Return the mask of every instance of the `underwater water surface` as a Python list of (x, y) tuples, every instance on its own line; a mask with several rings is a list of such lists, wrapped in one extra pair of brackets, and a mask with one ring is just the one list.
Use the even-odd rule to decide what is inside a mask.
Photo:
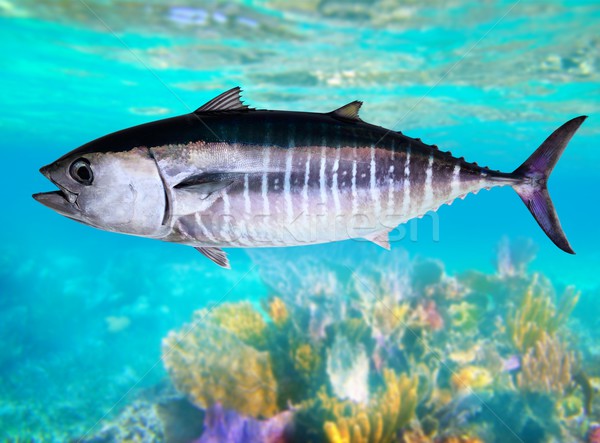
[[(324, 442), (600, 442), (600, 320), (600, 240), (598, 236), (600, 137), (600, 6), (594, 1), (310, 1), (299, 3), (280, 0), (212, 1), (0, 0), (1, 148), (4, 167), (0, 179), (4, 197), (0, 235), (0, 439), (9, 441)], [(63, 218), (34, 201), (30, 195), (53, 187), (37, 169), (85, 142), (118, 129), (188, 112), (238, 84), (247, 103), (258, 108), (327, 112), (353, 100), (362, 100), (361, 119), (417, 137), (491, 168), (511, 172), (558, 126), (577, 115), (589, 115), (558, 163), (548, 188), (576, 256), (563, 253), (547, 239), (514, 192), (506, 187), (472, 195), (400, 227), (393, 235), (391, 252), (360, 241), (285, 249), (228, 251), (233, 270), (220, 269), (191, 248), (100, 231)]]

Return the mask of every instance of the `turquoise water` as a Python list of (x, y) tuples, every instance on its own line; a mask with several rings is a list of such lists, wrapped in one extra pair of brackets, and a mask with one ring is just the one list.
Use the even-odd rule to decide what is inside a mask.
[[(0, 438), (33, 438), (40, 441), (61, 441), (95, 434), (134, 400), (154, 401), (149, 392), (172, 389), (161, 360), (161, 339), (191, 320), (192, 312), (216, 303), (250, 301), (257, 309), (275, 292), (273, 274), (290, 272), (286, 266), (302, 257), (344, 257), (350, 269), (381, 265), (389, 279), (399, 268), (384, 267), (402, 255), (439, 259), (450, 277), (472, 269), (493, 275), (496, 251), (502, 239), (530, 238), (537, 247), (537, 257), (528, 268), (546, 276), (558, 291), (570, 284), (582, 291), (579, 303), (563, 333), (573, 342), (580, 340), (581, 365), (593, 382), (600, 374), (598, 331), (600, 247), (597, 198), (600, 131), (600, 7), (594, 2), (577, 1), (511, 2), (428, 1), (374, 2), (309, 1), (298, 7), (280, 0), (232, 2), (52, 1), (4, 0), (0, 2), (1, 87), (0, 127), (4, 169), (0, 179), (4, 193), (0, 279), (0, 335), (3, 348), (0, 358)], [(355, 99), (365, 101), (360, 116), (369, 122), (398, 130), (495, 169), (513, 171), (557, 126), (578, 115), (590, 116), (569, 145), (552, 176), (549, 188), (564, 229), (577, 255), (565, 255), (547, 239), (511, 189), (494, 189), (441, 208), (436, 215), (408, 223), (390, 252), (357, 242), (247, 255), (245, 250), (229, 250), (233, 271), (219, 269), (190, 248), (99, 231), (63, 218), (32, 200), (31, 194), (52, 189), (37, 169), (79, 145), (114, 130), (191, 111), (219, 93), (239, 84), (246, 102), (259, 108), (327, 112)], [(599, 412), (580, 417), (580, 440)], [(300, 283), (294, 282), (290, 293), (300, 293)]]

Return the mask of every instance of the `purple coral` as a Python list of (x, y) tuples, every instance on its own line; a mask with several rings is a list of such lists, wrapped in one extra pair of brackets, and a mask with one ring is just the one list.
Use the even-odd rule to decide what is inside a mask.
[(249, 417), (243, 416), (234, 411), (224, 409), (218, 404), (206, 410), (205, 423), (205, 428), (201, 437), (193, 443), (219, 443), (223, 442), (236, 443), (283, 443), (286, 441), (285, 436), (290, 425), (292, 417), (292, 412), (287, 411), (277, 415), (267, 420), (259, 420)]

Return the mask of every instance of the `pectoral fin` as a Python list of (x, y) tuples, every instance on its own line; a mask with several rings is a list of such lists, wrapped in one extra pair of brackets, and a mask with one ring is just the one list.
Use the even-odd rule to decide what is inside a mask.
[(213, 247), (196, 247), (195, 249), (221, 267), (227, 269), (231, 269), (229, 261), (225, 252), (221, 248)]
[(221, 190), (232, 184), (235, 180), (232, 174), (218, 173), (205, 173), (207, 174), (192, 175), (173, 187), (178, 190), (183, 190), (197, 194), (202, 198), (206, 198), (213, 193)]
[(211, 207), (214, 202), (221, 197), (222, 191), (242, 178), (244, 174), (234, 173), (203, 173), (190, 176), (181, 181), (173, 187), (173, 202), (172, 213), (174, 217), (197, 213), (201, 213)]

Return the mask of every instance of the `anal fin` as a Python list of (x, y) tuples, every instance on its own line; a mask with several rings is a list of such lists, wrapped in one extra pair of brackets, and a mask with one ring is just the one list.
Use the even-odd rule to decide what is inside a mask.
[(379, 231), (368, 235), (364, 237), (366, 239), (370, 241), (387, 250), (391, 250), (389, 239), (389, 230)]
[(195, 247), (196, 250), (211, 260), (219, 266), (226, 269), (231, 269), (229, 261), (225, 252), (221, 248), (213, 247)]

